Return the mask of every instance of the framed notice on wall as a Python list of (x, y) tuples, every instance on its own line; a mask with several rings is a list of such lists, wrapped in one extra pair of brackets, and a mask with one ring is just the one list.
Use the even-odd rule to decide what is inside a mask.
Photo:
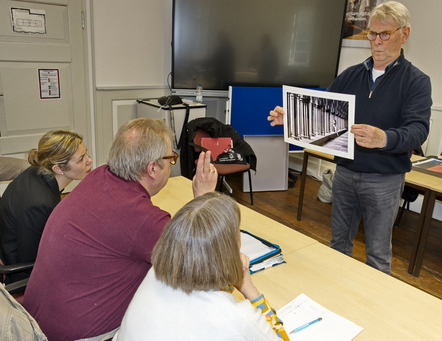
[(30, 9), (18, 8), (11, 8), (12, 26), (13, 32), (22, 33), (42, 34), (46, 34), (46, 14), (45, 10)]
[(39, 81), (40, 95), (40, 99), (59, 99), (61, 96), (60, 90), (59, 69), (38, 69)]
[(368, 28), (368, 20), (371, 12), (375, 6), (383, 2), (382, 0), (348, 0), (344, 25), (342, 46), (355, 47), (371, 47), (366, 35)]

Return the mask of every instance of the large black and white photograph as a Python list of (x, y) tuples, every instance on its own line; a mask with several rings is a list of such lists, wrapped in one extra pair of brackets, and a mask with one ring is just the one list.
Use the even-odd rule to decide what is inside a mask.
[(297, 146), (314, 150), (350, 159), (353, 159), (354, 151), (354, 138), (349, 128), (354, 122), (354, 118), (355, 96), (318, 90), (307, 89), (287, 86), (283, 86), (283, 104), (286, 114), (284, 117), (284, 141)]

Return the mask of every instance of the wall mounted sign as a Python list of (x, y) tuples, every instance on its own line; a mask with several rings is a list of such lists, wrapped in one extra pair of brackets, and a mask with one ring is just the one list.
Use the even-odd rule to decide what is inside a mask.
[(368, 28), (368, 21), (371, 11), (379, 4), (383, 2), (383, 0), (348, 0), (344, 24), (342, 46), (353, 47), (361, 47), (370, 48), (370, 43), (366, 36)]
[(31, 33), (46, 34), (46, 14), (44, 10), (28, 9), (15, 8), (11, 8), (12, 22), (13, 32), (24, 33)]
[(38, 69), (39, 79), (40, 95), (40, 99), (59, 99), (61, 94), (60, 95), (60, 90), (59, 69)]

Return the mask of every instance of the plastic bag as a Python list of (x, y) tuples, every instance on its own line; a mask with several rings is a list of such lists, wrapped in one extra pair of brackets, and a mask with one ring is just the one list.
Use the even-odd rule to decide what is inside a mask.
[(228, 151), (223, 153), (219, 154), (215, 162), (215, 163), (222, 164), (244, 164), (248, 163), (245, 160), (243, 155), (238, 151), (232, 148), (231, 147)]
[(332, 170), (331, 169), (327, 169), (322, 175), (323, 181), (318, 191), (317, 196), (320, 201), (326, 203), (331, 203), (332, 201), (332, 194), (333, 178), (334, 174)]

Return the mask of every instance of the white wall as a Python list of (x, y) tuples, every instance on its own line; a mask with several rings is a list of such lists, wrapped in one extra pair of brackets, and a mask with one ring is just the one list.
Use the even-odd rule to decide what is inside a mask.
[(172, 4), (172, 0), (90, 0), (92, 35), (92, 50), (94, 69), (94, 84), (90, 87), (94, 88), (94, 109), (96, 152), (96, 167), (106, 162), (108, 151), (113, 139), (114, 118), (118, 116), (120, 110), (125, 117), (127, 112), (134, 112), (136, 105), (135, 99), (160, 97), (167, 92), (167, 77), (171, 69)]
[(95, 82), (97, 88), (146, 87), (165, 87), (167, 76), (171, 69), (172, 10), (172, 0), (92, 0), (93, 18), (93, 39), (95, 58)]

